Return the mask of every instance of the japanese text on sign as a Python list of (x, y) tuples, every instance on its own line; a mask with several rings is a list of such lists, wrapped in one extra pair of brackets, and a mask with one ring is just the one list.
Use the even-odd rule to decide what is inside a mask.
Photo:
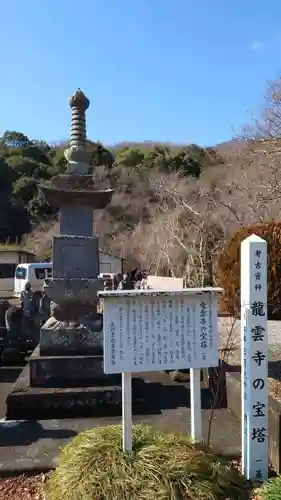
[(185, 368), (202, 368), (218, 366), (218, 352), (217, 309), (215, 293), (193, 293), (185, 294), (182, 290), (178, 292), (155, 293), (151, 291), (143, 292), (139, 294), (119, 293), (112, 296), (103, 294), (104, 300), (104, 368), (106, 373), (113, 373), (147, 371), (169, 370)]
[[(243, 400), (242, 404), (244, 419), (242, 431), (243, 435), (242, 457), (243, 471), (247, 479), (256, 480), (266, 479), (268, 474), (268, 354), (267, 331), (267, 253), (266, 242), (260, 238), (253, 235), (245, 240), (241, 246), (241, 313), (242, 357)], [(247, 280), (243, 280), (243, 264), (250, 274)]]

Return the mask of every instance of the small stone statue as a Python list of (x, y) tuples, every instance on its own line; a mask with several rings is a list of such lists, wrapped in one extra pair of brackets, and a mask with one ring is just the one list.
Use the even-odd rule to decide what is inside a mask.
[(44, 290), (40, 298), (39, 306), (40, 322), (40, 326), (44, 326), (42, 325), (46, 322), (50, 315), (50, 300)]
[(24, 290), (21, 294), (20, 301), (21, 306), (23, 315), (23, 317), (30, 319), (32, 319), (33, 316), (35, 311), (34, 296), (33, 292), (31, 288), (31, 283), (27, 282)]
[(21, 326), (22, 320), (22, 312), (20, 307), (14, 306), (10, 306), (5, 312), (5, 322), (6, 330), (4, 338), (4, 343), (2, 352), (0, 356), (0, 365), (6, 365), (15, 364), (19, 361), (22, 344)]
[(117, 290), (121, 281), (122, 281), (122, 274), (120, 273), (116, 274), (115, 273), (113, 280), (113, 286), (114, 290)]
[(22, 332), (25, 337), (29, 339), (33, 338), (34, 330), (34, 325), (35, 303), (34, 294), (31, 288), (31, 285), (28, 281), (25, 286), (25, 290), (21, 293), (20, 302), (22, 314)]
[(105, 280), (104, 283), (104, 290), (107, 291), (108, 291), (112, 290), (112, 287), (110, 282), (108, 281), (110, 280)]
[(125, 290), (129, 290), (133, 289), (133, 282), (130, 275), (127, 273), (125, 274), (124, 274), (123, 278), (120, 282), (118, 288), (118, 289)]
[(15, 306), (10, 306), (5, 312), (5, 325), (6, 329), (5, 342), (5, 347), (12, 347), (17, 348), (21, 334), (22, 311), (19, 307)]
[(138, 268), (135, 268), (131, 271), (130, 276), (133, 284), (133, 288), (137, 289), (141, 289), (142, 287), (142, 281), (145, 279), (146, 275), (146, 274), (142, 269)]

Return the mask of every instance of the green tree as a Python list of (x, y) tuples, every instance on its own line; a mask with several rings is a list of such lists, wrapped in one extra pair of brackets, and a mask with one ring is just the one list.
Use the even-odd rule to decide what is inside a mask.
[(111, 169), (114, 163), (114, 157), (111, 152), (107, 149), (99, 142), (97, 142), (87, 141), (87, 149), (90, 153), (91, 154), (91, 158), (90, 162), (92, 166), (105, 166), (109, 169)]
[(138, 166), (139, 165), (141, 165), (144, 160), (145, 156), (145, 153), (139, 149), (135, 148), (130, 148), (126, 147), (118, 152), (115, 162), (114, 166), (116, 167), (120, 166), (128, 168), (134, 168)]
[(36, 223), (54, 218), (56, 214), (53, 207), (48, 204), (42, 192), (38, 189), (36, 193), (29, 201), (27, 207), (30, 219), (34, 223)]
[(12, 149), (15, 148), (22, 148), (30, 144), (29, 138), (22, 133), (21, 132), (13, 131), (6, 131), (3, 135), (0, 141), (0, 143)]
[(14, 182), (13, 187), (13, 195), (17, 198), (21, 200), (24, 205), (27, 205), (31, 199), (37, 196), (38, 182), (39, 181), (31, 177), (23, 176), (21, 177), (20, 177)]
[(26, 233), (31, 229), (30, 221), (28, 212), (20, 201), (12, 197), (1, 195), (0, 200), (0, 242), (3, 243), (8, 240), (12, 242), (19, 239)]
[(10, 194), (12, 189), (13, 177), (13, 173), (7, 162), (6, 162), (5, 158), (1, 157), (0, 158), (0, 194)]

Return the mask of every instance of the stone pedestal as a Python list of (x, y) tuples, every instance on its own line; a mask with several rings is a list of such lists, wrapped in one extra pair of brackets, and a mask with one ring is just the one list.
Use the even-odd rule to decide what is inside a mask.
[(89, 355), (102, 354), (102, 327), (100, 324), (98, 330), (98, 326), (91, 331), (85, 328), (77, 329), (79, 328), (71, 328), (51, 331), (43, 327), (41, 330), (40, 339), (40, 356), (56, 356)]
[(109, 376), (104, 374), (103, 367), (103, 355), (98, 355), (92, 356), (87, 354), (81, 355), (66, 355), (62, 356), (58, 355), (46, 356), (41, 355), (37, 347), (29, 360), (29, 383), (31, 387), (51, 387), (55, 388), (66, 387), (81, 387), (99, 385), (108, 385), (110, 381), (111, 384), (121, 383), (121, 376)]

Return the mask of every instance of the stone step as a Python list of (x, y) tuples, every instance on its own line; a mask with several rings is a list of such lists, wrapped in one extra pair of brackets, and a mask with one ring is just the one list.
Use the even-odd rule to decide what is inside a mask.
[(9, 419), (35, 419), (60, 418), (65, 418), (69, 415), (74, 417), (95, 416), (119, 415), (121, 411), (122, 390), (120, 385), (108, 383), (101, 386), (77, 387), (31, 387), (29, 383), (29, 365), (27, 364), (14, 384), (6, 400), (6, 405), (7, 411), (5, 416)]
[(25, 391), (19, 391), (15, 388), (8, 396), (6, 402), (6, 415), (7, 419), (18, 419), (35, 420), (53, 418), (70, 418), (74, 417), (79, 418), (94, 417), (117, 416), (121, 415), (122, 409), (122, 391), (120, 386), (104, 386), (102, 387), (56, 388), (41, 388), (27, 387)]
[[(122, 392), (121, 385), (106, 383), (102, 385), (73, 387), (31, 387), (29, 383), (29, 367), (27, 364), (14, 384), (6, 400), (6, 418), (10, 420), (43, 420), (53, 418), (80, 418), (97, 417), (122, 416)], [(145, 381), (132, 379), (133, 413), (140, 413), (147, 412), (151, 403), (151, 397), (143, 398), (148, 393), (144, 392)]]
[(117, 385), (121, 384), (121, 375), (106, 375), (103, 370), (103, 356), (99, 355), (95, 356), (40, 356), (38, 346), (32, 354), (29, 360), (29, 382), (31, 387), (70, 387), (100, 385)]

